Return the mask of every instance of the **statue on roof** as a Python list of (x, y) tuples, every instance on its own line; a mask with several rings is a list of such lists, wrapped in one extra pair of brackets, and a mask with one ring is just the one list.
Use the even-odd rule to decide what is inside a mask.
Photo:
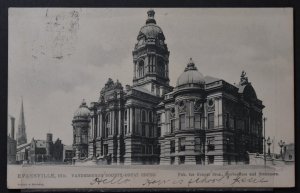
[(246, 72), (243, 70), (240, 77), (240, 84), (243, 85), (247, 84), (248, 82), (248, 77), (246, 77)]

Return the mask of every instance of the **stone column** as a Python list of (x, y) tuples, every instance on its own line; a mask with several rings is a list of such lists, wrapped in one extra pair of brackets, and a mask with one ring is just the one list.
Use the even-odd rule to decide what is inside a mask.
[(112, 117), (111, 115), (111, 135), (114, 135), (115, 133), (115, 111), (114, 109), (111, 113)]
[(91, 137), (93, 140), (94, 136), (94, 122), (95, 120), (94, 115), (93, 115), (91, 123)]
[(130, 127), (131, 123), (130, 125), (131, 119), (131, 109), (132, 108), (128, 107), (127, 112), (128, 117), (127, 118), (127, 134), (130, 134), (131, 132), (131, 125)]
[(121, 126), (122, 126), (121, 122), (122, 124), (122, 116), (121, 109), (119, 109), (118, 114), (118, 129), (117, 134), (120, 135), (121, 135), (122, 131)]
[(153, 66), (154, 68), (153, 70), (156, 74), (156, 57), (158, 56), (154, 55), (153, 58)]
[(208, 122), (207, 124), (208, 120), (208, 115), (206, 105), (207, 107), (207, 105), (208, 104), (204, 105), (204, 110), (203, 121), (203, 125), (205, 129), (208, 129)]
[(136, 72), (137, 74), (136, 65), (137, 65), (135, 61), (134, 64), (134, 74), (133, 72), (134, 76), (134, 80), (136, 77)]
[(131, 131), (133, 135), (135, 132), (135, 108), (132, 108), (132, 113), (131, 111), (132, 115), (131, 113), (132, 120), (131, 124), (132, 126), (132, 127)]
[(223, 108), (222, 103), (223, 101), (221, 96), (219, 99), (219, 126), (223, 126)]
[(130, 114), (129, 110), (131, 109), (128, 108), (126, 109), (127, 119), (126, 121), (127, 127), (125, 135), (127, 135), (129, 132), (129, 127), (130, 119), (129, 121), (130, 117)]
[(189, 101), (190, 105), (189, 120), (189, 127), (190, 129), (194, 129), (195, 125), (194, 127), (194, 102), (193, 101)]
[(171, 112), (167, 111), (165, 113), (165, 133), (164, 134), (172, 132), (171, 131), (171, 126), (170, 113)]
[(216, 98), (214, 100), (215, 109), (214, 114), (214, 127), (218, 127), (219, 126), (218, 121), (218, 117), (219, 113), (218, 109), (219, 111), (218, 106), (219, 100), (220, 99)]
[(101, 138), (103, 134), (103, 126), (102, 119), (103, 121), (102, 114), (100, 111), (99, 118), (99, 137)]
[(149, 55), (147, 55), (147, 56), (144, 61), (145, 61), (145, 63), (147, 67), (147, 72), (145, 73), (149, 74), (150, 72), (150, 66), (149, 59)]

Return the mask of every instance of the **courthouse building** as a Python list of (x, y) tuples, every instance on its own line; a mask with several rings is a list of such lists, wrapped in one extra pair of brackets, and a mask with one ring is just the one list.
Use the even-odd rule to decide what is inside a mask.
[(149, 10), (147, 22), (139, 31), (133, 52), (133, 86), (126, 85), (125, 89), (118, 80), (114, 81), (110, 77), (100, 92), (99, 99), (88, 107), (84, 100), (76, 111), (72, 122), (73, 128), (73, 146), (76, 150), (74, 162), (82, 162), (92, 160), (97, 163), (116, 164), (215, 164), (223, 165), (241, 163), (248, 163), (247, 152), (262, 152), (263, 143), (262, 138), (262, 111), (264, 107), (261, 100), (256, 97), (255, 91), (248, 79), (245, 72), (242, 72), (239, 84), (233, 85), (221, 79), (201, 75), (191, 58), (182, 69), (183, 73), (178, 77), (175, 87), (169, 85), (169, 52), (162, 29), (156, 23), (153, 10)]

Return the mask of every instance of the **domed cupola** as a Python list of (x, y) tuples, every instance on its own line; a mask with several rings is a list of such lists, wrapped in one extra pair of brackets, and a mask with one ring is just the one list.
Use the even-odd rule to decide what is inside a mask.
[(90, 114), (90, 110), (89, 110), (87, 105), (86, 104), (85, 100), (83, 100), (81, 104), (77, 110), (75, 111), (74, 116), (74, 120), (81, 119), (89, 119)]
[(199, 72), (192, 59), (191, 57), (183, 73), (181, 74), (177, 80), (177, 85), (176, 85), (178, 89), (185, 87), (199, 87), (203, 88), (205, 83), (204, 76)]
[(138, 41), (137, 46), (139, 46), (143, 44), (150, 43), (150, 42), (157, 43), (163, 45), (164, 45), (164, 43), (165, 37), (161, 28), (156, 24), (156, 20), (154, 19), (155, 11), (151, 9), (146, 13), (148, 14), (148, 18), (146, 21), (146, 25), (142, 26), (139, 32), (137, 39)]

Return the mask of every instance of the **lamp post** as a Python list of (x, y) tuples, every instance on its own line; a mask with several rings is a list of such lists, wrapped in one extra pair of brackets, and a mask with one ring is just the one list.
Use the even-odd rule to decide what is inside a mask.
[(284, 147), (285, 143), (284, 141), (280, 140), (280, 142), (278, 144), (280, 148), (280, 155), (283, 160), (283, 155), (282, 148)]
[(272, 142), (269, 136), (267, 140), (268, 150), (268, 156), (271, 157), (270, 148), (270, 144), (271, 146)]
[(230, 140), (227, 136), (225, 143), (226, 143), (227, 157), (227, 161), (229, 165), (230, 163), (230, 159), (231, 159), (229, 154), (230, 152), (230, 147), (229, 142)]
[(265, 116), (263, 119), (264, 128), (263, 141), (264, 156), (264, 165), (266, 168), (266, 149), (265, 134), (266, 130), (265, 126), (265, 122), (267, 119)]

